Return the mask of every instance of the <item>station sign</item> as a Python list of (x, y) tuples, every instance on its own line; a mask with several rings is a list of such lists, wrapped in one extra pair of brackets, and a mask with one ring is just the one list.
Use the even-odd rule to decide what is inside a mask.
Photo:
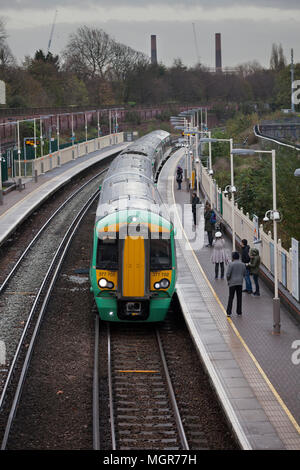
[[(34, 146), (35, 144), (34, 138), (28, 138), (26, 139), (25, 140), (25, 144), (27, 145)], [(37, 138), (36, 140), (36, 145), (39, 145), (40, 143), (40, 142)]]

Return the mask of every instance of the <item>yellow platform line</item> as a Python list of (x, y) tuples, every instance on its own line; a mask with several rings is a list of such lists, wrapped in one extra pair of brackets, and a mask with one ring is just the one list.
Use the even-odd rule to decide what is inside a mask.
[[(231, 326), (234, 332), (250, 356), (259, 372), (265, 381), (278, 402), (283, 409), (296, 430), (300, 435), (300, 427), (296, 420), (280, 396), (255, 357), (238, 331), (238, 330), (230, 318), (227, 317), (227, 320)], [(226, 311), (223, 305), (211, 284), (206, 275), (189, 241), (180, 219), (176, 203), (174, 191), (174, 185), (172, 182), (172, 194), (175, 205), (178, 218), (180, 224), (186, 240), (194, 257), (197, 264), (211, 291), (219, 305), (224, 314), (227, 315)]]

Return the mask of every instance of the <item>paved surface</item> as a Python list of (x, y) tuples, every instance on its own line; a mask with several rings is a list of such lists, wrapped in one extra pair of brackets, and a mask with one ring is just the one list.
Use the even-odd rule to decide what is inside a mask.
[[(215, 377), (214, 382), (223, 401), (228, 416), (235, 424), (235, 432), (240, 435), (244, 448), (267, 449), (300, 449), (300, 366), (295, 359), (300, 358), (300, 352), (296, 356), (293, 347), (298, 340), (298, 351), (300, 347), (300, 337), (299, 326), (282, 305), (281, 312), (281, 336), (273, 336), (272, 305), (272, 292), (260, 282), (261, 296), (257, 297), (243, 293), (243, 314), (241, 318), (235, 315), (234, 304), (232, 318), (226, 318), (226, 309), (228, 297), (228, 288), (226, 280), (214, 279), (214, 266), (210, 260), (212, 249), (206, 246), (207, 240), (204, 230), (203, 209), (202, 210), (196, 238), (187, 242), (185, 235), (177, 237), (178, 273), (177, 290), (189, 327), (192, 332), (200, 354), (206, 359), (210, 373)], [(180, 191), (174, 188), (174, 173), (181, 156), (180, 150), (168, 162), (162, 173), (159, 188), (166, 203), (173, 204), (175, 199), (180, 208), (189, 203), (189, 195), (184, 189)], [(191, 236), (192, 216), (188, 211), (184, 221), (184, 227)], [(231, 242), (226, 238), (226, 248), (231, 252)], [(177, 234), (182, 229), (176, 216)]]

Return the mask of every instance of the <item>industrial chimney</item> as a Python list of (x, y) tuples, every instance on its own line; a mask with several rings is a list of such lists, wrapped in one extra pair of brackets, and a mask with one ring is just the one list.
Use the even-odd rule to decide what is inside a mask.
[(219, 33), (215, 33), (215, 44), (216, 62), (215, 64), (216, 72), (220, 72), (222, 71), (222, 67), (221, 48), (221, 34)]
[(151, 63), (152, 65), (156, 65), (157, 63), (157, 52), (156, 39), (156, 35), (151, 35)]

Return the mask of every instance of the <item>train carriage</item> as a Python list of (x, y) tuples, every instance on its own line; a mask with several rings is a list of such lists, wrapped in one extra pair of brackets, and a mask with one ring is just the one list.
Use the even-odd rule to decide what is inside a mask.
[(170, 141), (170, 135), (164, 131), (155, 131), (133, 143), (114, 159), (101, 188), (94, 229), (94, 241), (90, 272), (91, 289), (94, 295), (100, 318), (107, 321), (129, 321), (154, 322), (164, 320), (175, 289), (176, 275), (176, 264), (174, 230), (168, 212), (161, 199), (154, 182), (155, 175)]

